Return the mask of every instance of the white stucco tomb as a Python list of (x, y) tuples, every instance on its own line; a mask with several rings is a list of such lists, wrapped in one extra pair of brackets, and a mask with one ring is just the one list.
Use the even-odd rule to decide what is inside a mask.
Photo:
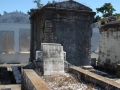
[(30, 26), (29, 15), (27, 15), (21, 12), (10, 12), (12, 13), (8, 13), (4, 15), (0, 16), (0, 63), (25, 63), (29, 62), (29, 58), (30, 46)]

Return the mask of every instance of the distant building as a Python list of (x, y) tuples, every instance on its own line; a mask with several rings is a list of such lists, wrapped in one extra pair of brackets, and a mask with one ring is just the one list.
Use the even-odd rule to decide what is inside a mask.
[(30, 48), (29, 50), (30, 44), (30, 26), (29, 15), (23, 14), (25, 13), (17, 12), (11, 12), (13, 13), (9, 13), (1, 16), (0, 19), (0, 63), (21, 63), (28, 62), (29, 60), (29, 56)]
[(93, 60), (98, 60), (99, 46), (99, 41), (100, 35), (99, 31), (100, 23), (98, 22), (94, 23), (93, 22), (92, 32), (91, 45), (91, 63), (92, 61)]
[(100, 32), (100, 39), (99, 50), (99, 54), (98, 65), (102, 67), (112, 69), (114, 70), (119, 63), (120, 65), (120, 20), (116, 21), (113, 21), (106, 24), (102, 26), (101, 25)]
[(99, 49), (99, 38), (100, 34), (99, 31), (100, 23), (98, 22), (94, 23), (93, 24), (92, 37), (91, 47), (91, 51), (94, 52), (98, 53)]

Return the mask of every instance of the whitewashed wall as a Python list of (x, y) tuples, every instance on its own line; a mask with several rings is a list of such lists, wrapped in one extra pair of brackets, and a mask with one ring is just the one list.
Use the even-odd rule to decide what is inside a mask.
[(99, 46), (99, 40), (100, 36), (99, 29), (100, 23), (97, 22), (93, 24), (92, 36), (91, 41), (91, 58), (96, 58), (98, 60)]
[(17, 12), (17, 11), (15, 12), (8, 13), (6, 14), (1, 16), (0, 19), (0, 63), (24, 63), (29, 62), (29, 55), (30, 49), (29, 51), (30, 45), (30, 24), (29, 15), (25, 14), (21, 12)]
[(29, 62), (29, 58), (30, 46), (30, 24), (25, 24), (23, 23), (24, 24), (17, 23), (19, 24), (15, 23), (17, 24), (13, 23), (0, 23), (0, 63), (24, 63)]
[(112, 69), (116, 68), (116, 65), (120, 63), (120, 31), (116, 31), (115, 29), (110, 29), (107, 31), (102, 31), (100, 35), (100, 49), (98, 62), (99, 66), (107, 67), (108, 68)]
[(91, 46), (91, 48), (92, 46), (91, 51), (94, 52), (99, 50), (99, 35), (100, 37), (99, 28), (99, 23), (94, 23), (93, 26), (92, 41)]

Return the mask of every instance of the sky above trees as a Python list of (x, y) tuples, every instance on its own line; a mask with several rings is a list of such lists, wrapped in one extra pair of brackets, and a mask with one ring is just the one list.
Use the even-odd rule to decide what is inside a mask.
[[(18, 10), (16, 11), (21, 11), (25, 13), (27, 13), (27, 11), (28, 11), (32, 8), (36, 8), (36, 3), (33, 3), (34, 0), (0, 0), (0, 14), (3, 14), (4, 11), (8, 12), (12, 12)], [(95, 12), (96, 12), (96, 8), (102, 7), (101, 6), (105, 3), (111, 3), (114, 8), (116, 9), (115, 13), (120, 13), (119, 4), (119, 0), (74, 0), (89, 7)], [(51, 1), (52, 3), (52, 0), (41, 0), (41, 3), (45, 5), (45, 3), (46, 5), (48, 1)], [(64, 0), (55, 0), (56, 2), (60, 2)]]

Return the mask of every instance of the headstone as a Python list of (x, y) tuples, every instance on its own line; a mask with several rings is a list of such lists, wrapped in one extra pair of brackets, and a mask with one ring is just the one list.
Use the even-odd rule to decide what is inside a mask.
[(64, 54), (65, 54), (63, 50), (63, 46), (59, 45), (61, 44), (49, 43), (44, 43), (46, 44), (41, 44), (41, 48), (43, 51), (43, 65), (44, 75), (50, 75), (56, 73), (64, 73), (64, 57), (65, 59)]

